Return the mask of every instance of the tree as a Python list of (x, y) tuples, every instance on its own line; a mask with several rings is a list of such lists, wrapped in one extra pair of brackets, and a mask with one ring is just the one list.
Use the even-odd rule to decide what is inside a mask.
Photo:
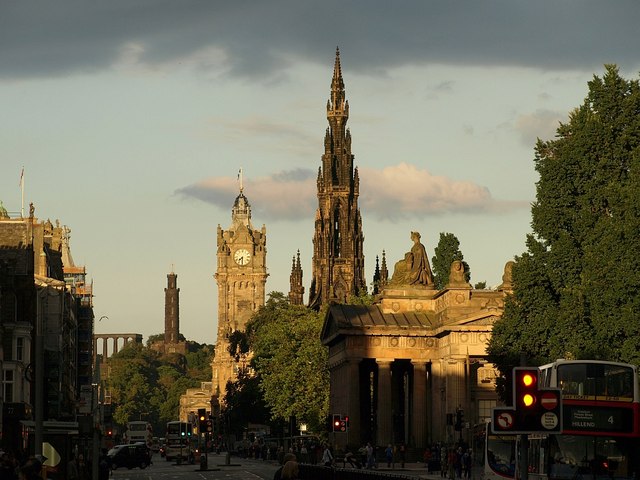
[(502, 319), (495, 323), (488, 349), (490, 357), (504, 375), (523, 360), (531, 364), (539, 364), (559, 358), (591, 358), (640, 363), (640, 298), (637, 294), (640, 287), (640, 126), (640, 88), (638, 80), (624, 80), (614, 65), (606, 65), (603, 77), (594, 76), (588, 84), (589, 90), (584, 102), (569, 115), (568, 123), (559, 125), (555, 140), (538, 141), (535, 148), (535, 164), (539, 177), (535, 201), (532, 207), (532, 234), (527, 237), (527, 251), (518, 257), (513, 268), (514, 294), (507, 299)]
[(184, 394), (188, 388), (198, 387), (202, 381), (211, 381), (211, 369), (210, 364), (213, 352), (213, 346), (188, 342), (188, 351), (185, 356), (175, 353), (163, 355), (154, 350), (135, 343), (128, 344), (121, 350), (109, 358), (110, 372), (106, 387), (110, 390), (114, 407), (113, 419), (123, 427), (130, 420), (137, 420), (141, 419), (150, 421), (155, 431), (162, 432), (167, 421), (178, 419), (180, 396)]
[(465, 279), (468, 283), (470, 279), (470, 269), (468, 264), (463, 261), (464, 257), (459, 248), (460, 242), (454, 234), (441, 232), (438, 244), (434, 250), (435, 255), (432, 259), (432, 266), (433, 270), (435, 287), (438, 289), (444, 288), (448, 282), (452, 263), (457, 260), (463, 262), (465, 275)]
[(327, 359), (327, 351), (320, 341), (320, 334), (322, 326), (322, 314), (306, 307), (290, 304), (285, 295), (279, 292), (272, 292), (264, 306), (259, 309), (247, 326), (250, 348), (253, 353), (252, 366), (260, 377), (260, 387), (273, 418), (286, 419), (294, 415), (300, 422), (307, 423), (312, 431), (324, 430), (324, 421), (328, 412), (329, 388), (329, 377), (326, 363)]

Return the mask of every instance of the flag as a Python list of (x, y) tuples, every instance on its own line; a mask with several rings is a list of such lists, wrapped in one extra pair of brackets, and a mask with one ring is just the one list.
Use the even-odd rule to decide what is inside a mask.
[(24, 181), (24, 166), (21, 171), (19, 186), (19, 187), (23, 187)]

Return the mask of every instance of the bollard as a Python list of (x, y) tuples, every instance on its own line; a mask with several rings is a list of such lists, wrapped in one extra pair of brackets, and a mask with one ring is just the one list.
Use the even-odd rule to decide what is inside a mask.
[(202, 452), (200, 455), (200, 470), (202, 471), (206, 471), (208, 468), (208, 461), (206, 452)]
[(230, 452), (227, 452), (225, 456), (225, 463), (226, 465), (230, 465)]

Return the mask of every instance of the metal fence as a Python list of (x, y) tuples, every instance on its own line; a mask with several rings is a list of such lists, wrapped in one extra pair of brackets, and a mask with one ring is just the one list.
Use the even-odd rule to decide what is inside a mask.
[(299, 475), (301, 479), (308, 480), (415, 480), (414, 476), (392, 472), (384, 472), (372, 470), (349, 468), (339, 468), (305, 464), (299, 464)]

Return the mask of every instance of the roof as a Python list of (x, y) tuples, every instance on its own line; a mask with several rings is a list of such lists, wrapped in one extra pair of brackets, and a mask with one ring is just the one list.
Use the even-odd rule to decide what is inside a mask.
[(325, 344), (329, 343), (338, 335), (347, 331), (356, 335), (360, 330), (363, 334), (368, 330), (373, 329), (385, 331), (390, 334), (399, 333), (406, 335), (424, 335), (426, 331), (432, 331), (436, 326), (436, 316), (434, 312), (419, 312), (383, 313), (379, 305), (366, 306), (362, 305), (346, 305), (340, 304), (330, 306), (326, 314), (320, 340)]

